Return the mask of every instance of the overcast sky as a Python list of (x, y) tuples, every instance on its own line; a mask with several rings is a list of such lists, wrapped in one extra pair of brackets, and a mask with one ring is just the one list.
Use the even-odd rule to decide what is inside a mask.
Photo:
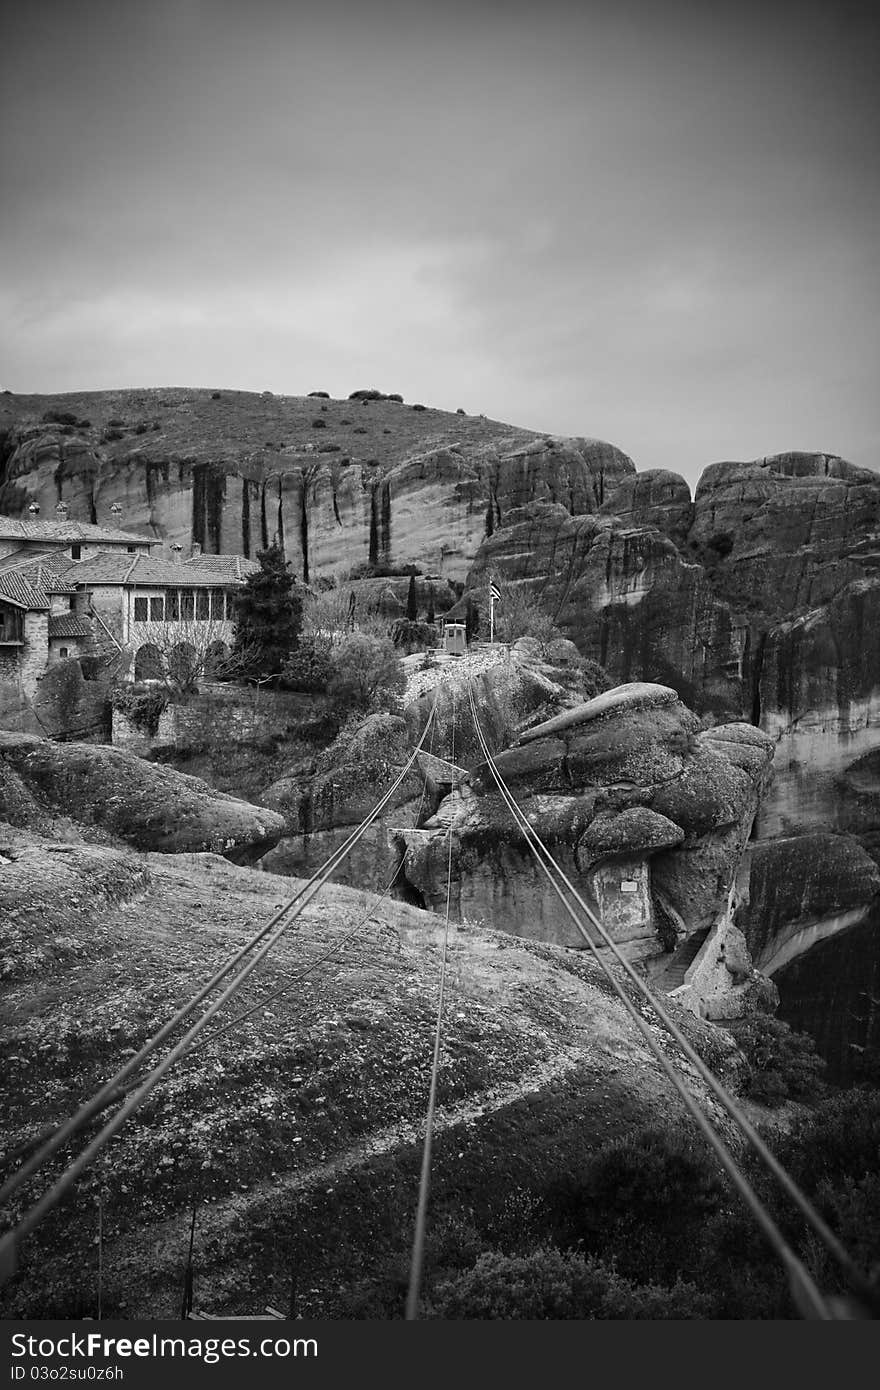
[(797, 448), (833, 451), (880, 468), (880, 320), (877, 36), (860, 7), (663, 2), (509, 3), (225, 0), (30, 0), (5, 22), (0, 122), (3, 174), (0, 220), (0, 386), (24, 393), (172, 384), (343, 395), (364, 385), (542, 430), (609, 438), (642, 467), (671, 467), (693, 481), (706, 463)]

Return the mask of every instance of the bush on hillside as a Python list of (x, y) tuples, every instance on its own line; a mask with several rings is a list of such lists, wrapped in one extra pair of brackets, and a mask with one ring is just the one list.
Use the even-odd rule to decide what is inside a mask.
[(280, 688), (310, 693), (322, 693), (326, 691), (332, 672), (332, 665), (326, 645), (312, 638), (304, 638), (287, 659), (282, 669), (279, 679)]
[(678, 1282), (669, 1289), (654, 1285), (640, 1286), (620, 1276), (611, 1265), (571, 1252), (540, 1248), (525, 1256), (506, 1256), (493, 1251), (482, 1255), (473, 1268), (440, 1284), (429, 1298), (428, 1315), (433, 1318), (463, 1320), (673, 1319), (705, 1317), (706, 1300), (694, 1286)]
[(582, 675), (584, 693), (585, 699), (590, 699), (612, 688), (614, 684), (601, 664), (591, 658), (581, 657), (579, 664), (579, 669)]
[(502, 583), (497, 586), (502, 597), (495, 609), (495, 636), (498, 641), (511, 643), (522, 637), (533, 637), (546, 644), (559, 638), (561, 634), (552, 622), (547, 612), (533, 593), (521, 585), (510, 583)]
[(325, 429), (327, 426), (327, 422), (319, 417), (312, 420), (311, 424), (313, 429)]
[(648, 1127), (603, 1147), (587, 1159), (580, 1171), (544, 1192), (557, 1244), (578, 1247), (601, 1258), (615, 1258), (622, 1273), (628, 1277), (667, 1284), (694, 1271), (704, 1235), (705, 1221), (718, 1207), (723, 1191), (720, 1171), (695, 1132)]
[(406, 676), (392, 641), (388, 638), (354, 630), (346, 636), (332, 650), (331, 659), (332, 670), (327, 692), (344, 707), (355, 711), (386, 710), (397, 711), (406, 686)]
[(775, 1107), (789, 1099), (813, 1096), (822, 1089), (826, 1063), (818, 1054), (813, 1040), (806, 1035), (794, 1031), (784, 1022), (771, 1016), (760, 1014), (728, 1025), (749, 1064), (740, 1084), (744, 1093), (764, 1104)]
[(391, 626), (389, 635), (395, 647), (403, 649), (407, 652), (420, 651), (427, 649), (433, 649), (437, 640), (437, 629), (432, 623), (402, 618), (394, 621)]

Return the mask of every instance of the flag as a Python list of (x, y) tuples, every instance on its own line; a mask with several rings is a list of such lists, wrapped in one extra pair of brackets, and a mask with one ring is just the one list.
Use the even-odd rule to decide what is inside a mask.
[(490, 584), (489, 589), (490, 596), (494, 601), (499, 602), (501, 599), (501, 595), (499, 590), (494, 584)]

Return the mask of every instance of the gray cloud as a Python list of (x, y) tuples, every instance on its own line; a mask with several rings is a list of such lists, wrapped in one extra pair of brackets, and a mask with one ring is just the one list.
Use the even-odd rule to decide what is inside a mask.
[(4, 170), (1, 378), (16, 391), (185, 382), (301, 392), (319, 386), (341, 394), (372, 381), (408, 396), (559, 432), (606, 435), (644, 466), (674, 467), (693, 479), (707, 461), (795, 447), (836, 449), (864, 464), (880, 464), (876, 369), (878, 352), (876, 34), (854, 10), (799, 7), (793, 16), (745, 7), (720, 20), (707, 5), (404, 6), (192, 3), (51, 5), (36, 0), (12, 22), (0, 137)]

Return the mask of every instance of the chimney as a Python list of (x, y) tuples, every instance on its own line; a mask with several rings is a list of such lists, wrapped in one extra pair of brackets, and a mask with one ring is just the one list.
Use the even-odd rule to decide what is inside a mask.
[(198, 558), (202, 552), (202, 548), (201, 544), (197, 542), (193, 542), (191, 548), (191, 558)]
[(182, 546), (178, 543), (171, 545), (173, 563), (177, 565), (182, 565)]

